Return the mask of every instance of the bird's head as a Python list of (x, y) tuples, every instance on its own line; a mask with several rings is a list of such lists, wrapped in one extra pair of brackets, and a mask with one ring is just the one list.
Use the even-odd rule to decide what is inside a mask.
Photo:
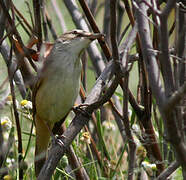
[(57, 48), (65, 50), (68, 52), (80, 54), (92, 41), (99, 38), (103, 36), (101, 33), (92, 33), (77, 29), (65, 33), (57, 39), (55, 44)]

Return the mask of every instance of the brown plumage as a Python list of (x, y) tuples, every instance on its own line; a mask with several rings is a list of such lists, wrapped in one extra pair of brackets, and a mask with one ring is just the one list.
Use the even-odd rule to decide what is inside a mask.
[(41, 169), (46, 159), (48, 145), (54, 124), (65, 118), (74, 104), (75, 101), (79, 92), (80, 81), (81, 67), (80, 56), (83, 51), (94, 39), (99, 38), (102, 34), (94, 34), (90, 33), (80, 30), (76, 30), (65, 33), (59, 39), (57, 39), (47, 56), (45, 62), (38, 75), (37, 81), (33, 93), (34, 118), (36, 129), (36, 139), (35, 162), (35, 168), (36, 176), (38, 176)]

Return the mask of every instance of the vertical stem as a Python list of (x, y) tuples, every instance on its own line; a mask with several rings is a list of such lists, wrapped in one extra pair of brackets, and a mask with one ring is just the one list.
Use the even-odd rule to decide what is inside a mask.
[(123, 102), (123, 120), (125, 128), (125, 130), (129, 145), (129, 159), (128, 176), (128, 180), (133, 180), (134, 178), (134, 173), (136, 154), (136, 145), (133, 138), (130, 128), (129, 120), (128, 115), (128, 101), (129, 97), (128, 92), (128, 84), (129, 74), (130, 73), (126, 72), (125, 81), (124, 79), (123, 88), (123, 95), (124, 93)]
[(42, 35), (41, 20), (40, 10), (41, 6), (41, 1), (45, 1), (43, 0), (33, 0), (34, 17), (35, 19), (35, 31), (36, 35), (38, 38), (38, 42), (37, 46), (38, 50), (40, 49), (42, 42)]
[(110, 15), (111, 19), (110, 28), (111, 39), (112, 53), (113, 58), (115, 62), (118, 61), (119, 61), (118, 47), (116, 39), (117, 35), (117, 31), (116, 16), (116, 4), (117, 0), (110, 0)]
[(41, 10), (42, 16), (43, 26), (44, 40), (47, 41), (49, 40), (48, 34), (47, 23), (46, 12), (45, 14), (46, 8), (45, 1), (44, 0), (40, 3), (42, 3), (41, 6), (42, 7)]
[[(91, 12), (88, 6), (86, 1), (84, 0), (79, 0), (79, 2), (81, 6), (85, 13), (88, 20), (89, 21), (92, 28), (95, 33), (100, 33), (100, 31)], [(102, 39), (98, 39), (98, 40), (100, 44), (100, 45), (105, 52), (104, 53), (107, 59), (109, 60), (111, 57), (111, 53), (109, 49), (107, 44)]]
[(14, 113), (16, 124), (17, 131), (18, 141), (18, 159), (19, 175), (19, 179), (22, 180), (23, 178), (23, 170), (21, 166), (22, 158), (23, 160), (22, 155), (22, 141), (21, 128), (19, 120), (19, 115), (17, 109), (16, 100), (14, 87), (12, 73), (10, 67), (10, 65), (12, 57), (12, 48), (10, 52), (9, 62), (7, 66), (8, 66), (8, 73), (10, 85), (11, 92), (13, 104)]
[(109, 45), (110, 47), (110, 35), (109, 37), (110, 31), (110, 0), (105, 0), (104, 5), (104, 15), (103, 28), (103, 32), (105, 35), (105, 40)]

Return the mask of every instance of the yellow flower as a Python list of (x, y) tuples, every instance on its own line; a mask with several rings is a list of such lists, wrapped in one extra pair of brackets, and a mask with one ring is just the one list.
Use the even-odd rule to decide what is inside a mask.
[(32, 109), (32, 102), (25, 99), (20, 102), (20, 103), (23, 108)]
[(79, 139), (82, 141), (86, 142), (87, 144), (91, 144), (90, 137), (90, 136), (89, 132), (85, 132), (81, 135), (83, 136)]
[(7, 124), (8, 122), (7, 118), (6, 120), (5, 118), (2, 122), (1, 120), (1, 125), (3, 126)]
[(22, 105), (20, 106), (25, 106), (28, 102), (28, 100), (22, 100), (20, 104)]
[(1, 125), (6, 128), (9, 129), (12, 127), (12, 123), (8, 116), (5, 116), (1, 118)]
[(13, 180), (13, 177), (10, 175), (5, 175), (3, 178), (3, 180)]

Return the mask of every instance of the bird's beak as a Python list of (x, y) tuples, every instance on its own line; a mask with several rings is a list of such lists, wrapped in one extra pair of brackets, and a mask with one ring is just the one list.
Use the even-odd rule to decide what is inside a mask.
[(96, 39), (99, 39), (104, 37), (104, 35), (100, 33), (90, 33), (88, 32), (84, 34), (84, 37), (86, 37), (92, 41)]

